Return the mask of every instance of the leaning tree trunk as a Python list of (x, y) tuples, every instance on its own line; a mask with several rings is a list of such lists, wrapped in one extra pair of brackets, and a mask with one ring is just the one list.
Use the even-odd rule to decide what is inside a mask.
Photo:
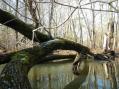
[[(35, 28), (31, 25), (25, 23), (19, 19), (17, 18), (13, 15), (7, 12), (0, 9), (0, 23), (11, 28), (20, 33), (27, 37), (27, 38), (32, 39), (32, 35), (33, 31)], [(37, 37), (34, 37), (34, 41), (40, 42), (38, 41), (43, 42), (53, 39), (52, 37), (44, 34), (37, 31), (35, 31), (35, 33)]]

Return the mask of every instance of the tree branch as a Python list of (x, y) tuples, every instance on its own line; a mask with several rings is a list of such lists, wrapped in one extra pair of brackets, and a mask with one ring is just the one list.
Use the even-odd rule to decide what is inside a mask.
[(31, 18), (27, 17), (23, 15), (17, 10), (9, 4), (4, 0), (2, 0), (4, 3), (10, 7), (15, 11), (21, 16), (26, 18), (30, 20), (34, 20)]
[[(90, 50), (89, 48), (75, 42), (64, 39), (53, 39), (55, 40), (51, 40), (43, 43), (39, 46), (34, 46), (36, 47), (24, 49), (17, 52), (11, 53), (7, 55), (10, 57), (15, 54), (20, 52), (24, 52), (24, 51), (28, 53), (29, 53), (30, 61), (30, 62), (32, 66), (38, 63), (43, 62), (50, 61), (54, 59), (50, 59), (54, 57), (55, 58), (59, 58), (57, 57), (62, 58), (64, 57), (65, 58), (67, 57), (65, 56), (60, 57), (62, 56), (48, 56), (47, 55), (55, 50), (59, 49), (68, 50), (73, 50), (81, 53), (86, 54), (93, 56), (95, 55), (90, 51)], [(5, 62), (8, 62), (11, 60), (7, 60), (8, 57), (6, 57), (6, 60), (8, 61)], [(1, 59), (2, 64), (3, 63), (6, 61), (3, 61)], [(47, 56), (46, 58), (46, 60), (44, 57)], [(73, 57), (75, 56), (70, 56)]]
[[(32, 34), (34, 27), (25, 23), (19, 19), (17, 18), (13, 15), (7, 12), (0, 9), (0, 23), (5, 25), (9, 27), (14, 29), (15, 30), (19, 32), (25, 36), (30, 39), (32, 39)], [(49, 36), (45, 34), (41, 33), (37, 31), (35, 31), (35, 33), (37, 37), (34, 38), (34, 41), (39, 42), (37, 41), (44, 42), (52, 39), (54, 39)]]
[[(48, 28), (44, 27), (42, 28), (49, 29), (54, 29), (59, 27), (66, 23), (70, 18), (76, 10), (78, 7), (76, 7), (71, 13), (66, 20), (62, 23), (55, 27)], [(39, 27), (35, 29), (33, 30), (37, 30), (41, 28), (42, 27)]]
[[(104, 3), (110, 5), (112, 7), (109, 3), (112, 3), (112, 2), (109, 2), (109, 3), (108, 2), (103, 2), (103, 1), (95, 1), (90, 3), (88, 3), (78, 6), (78, 8), (77, 8), (77, 6), (72, 6), (73, 5), (63, 4), (63, 3), (59, 3), (60, 2), (54, 1), (54, 3), (62, 6), (69, 7), (69, 8), (74, 8), (74, 9), (77, 8), (77, 9), (86, 9), (86, 10), (93, 10), (93, 11), (115, 12), (115, 13), (119, 13), (119, 11), (118, 10), (115, 10), (115, 11), (114, 10), (100, 10), (100, 9), (91, 9), (91, 8), (85, 8), (85, 7), (81, 7), (92, 3), (97, 3), (97, 2)], [(45, 4), (48, 3), (48, 4), (52, 2), (47, 2)], [(37, 2), (37, 3), (42, 3), (42, 2)], [(115, 9), (115, 8), (113, 7)], [(44, 3), (44, 2), (43, 3)]]

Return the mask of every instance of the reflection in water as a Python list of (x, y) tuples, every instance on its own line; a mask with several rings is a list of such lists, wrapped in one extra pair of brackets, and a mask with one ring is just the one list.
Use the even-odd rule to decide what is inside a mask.
[[(119, 65), (118, 63), (110, 62), (90, 62), (87, 64), (89, 68), (84, 68), (84, 71), (77, 76), (74, 76), (72, 73), (72, 64), (70, 63), (61, 63), (57, 64), (53, 63), (48, 64), (44, 64), (33, 67), (29, 74), (29, 78), (30, 78), (33, 89), (119, 89), (119, 71), (118, 69)], [(89, 69), (88, 72), (87, 69), (88, 69)], [(86, 74), (86, 70), (87, 72)]]
[[(88, 63), (89, 67), (89, 71), (87, 75), (88, 76), (83, 77), (85, 80), (81, 82), (82, 75), (79, 75), (78, 78), (75, 79), (65, 87), (70, 86), (70, 88), (63, 88), (66, 89), (74, 89), (71, 85), (72, 84), (75, 86), (79, 86), (75, 88), (76, 89), (119, 89), (119, 83), (118, 85), (119, 81), (119, 78), (118, 80), (119, 76), (119, 70), (117, 70), (119, 66), (119, 65), (118, 63), (110, 62), (90, 62), (92, 63)], [(77, 81), (77, 83), (73, 83), (75, 82)], [(78, 84), (79, 83), (81, 84)]]
[[(31, 84), (33, 88), (34, 89), (119, 89), (119, 63), (111, 62), (90, 62), (87, 64), (89, 68), (88, 72), (86, 66), (80, 75), (76, 76), (73, 75), (72, 70), (72, 64), (70, 63), (50, 63), (46, 64), (38, 65), (32, 68), (30, 72), (29, 73), (29, 77)], [(0, 72), (2, 69), (3, 66), (0, 66)], [(87, 72), (87, 73), (85, 72), (86, 70)]]
[(92, 63), (90, 64), (90, 68), (89, 73), (87, 79), (88, 77), (87, 83), (88, 81), (88, 85), (86, 84), (83, 86), (89, 85), (90, 88), (88, 89), (118, 89), (117, 82), (118, 84), (118, 78), (117, 73), (118, 75), (119, 71), (115, 70), (118, 69), (119, 65), (119, 64), (110, 62), (105, 62), (101, 63), (97, 62), (99, 63)]
[(33, 87), (33, 89), (62, 89), (70, 82), (74, 79), (74, 76), (71, 69), (72, 69), (72, 67), (71, 63), (54, 63), (56, 64), (52, 63), (48, 63), (50, 64), (44, 64), (36, 66), (32, 68), (29, 74), (29, 78), (31, 81), (31, 83)]

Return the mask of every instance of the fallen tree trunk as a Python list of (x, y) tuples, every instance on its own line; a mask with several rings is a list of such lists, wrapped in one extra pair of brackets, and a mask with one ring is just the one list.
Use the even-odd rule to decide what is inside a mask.
[[(54, 40), (43, 43), (39, 46), (32, 48), (22, 50), (17, 53), (12, 54), (11, 57), (12, 61), (7, 64), (3, 70), (0, 76), (0, 82), (1, 80), (0, 84), (2, 89), (9, 89), (7, 88), (16, 89), (31, 89), (29, 82), (28, 83), (27, 73), (23, 72), (24, 71), (29, 71), (30, 68), (34, 65), (38, 63), (38, 59), (41, 59), (48, 54), (54, 50), (59, 49), (57, 48), (62, 49), (68, 49), (70, 48), (66, 48), (66, 43), (70, 44), (71, 49), (73, 50), (73, 49), (78, 51), (79, 50), (81, 49), (77, 47), (77, 49), (76, 49), (73, 47), (74, 43), (70, 41), (67, 42), (67, 41), (59, 39), (55, 39), (57, 40)], [(27, 62), (26, 68), (27, 66), (27, 69), (23, 67), (25, 66), (24, 63), (26, 64)], [(84, 51), (83, 49), (82, 52)], [(47, 61), (49, 60), (44, 60)], [(20, 77), (21, 75), (21, 79)]]
[(92, 56), (96, 55), (92, 53), (89, 48), (75, 42), (64, 39), (53, 39), (55, 40), (51, 40), (43, 43), (39, 46), (38, 46), (31, 48), (24, 49), (13, 53), (7, 54), (6, 55), (4, 59), (6, 60), (1, 59), (3, 60), (0, 60), (0, 62), (5, 63), (10, 61), (9, 57), (10, 57), (15, 54), (21, 52), (28, 52), (31, 60), (30, 61), (31, 63), (35, 63), (36, 64), (37, 63), (39, 59), (43, 59), (41, 58), (46, 56), (53, 51), (58, 49), (69, 50), (73, 50), (79, 52), (83, 54), (87, 54)]
[[(20, 33), (27, 37), (27, 38), (32, 39), (32, 35), (33, 29), (36, 29), (34, 27), (30, 25), (25, 23), (13, 15), (7, 12), (0, 9), (0, 23), (11, 28)], [(52, 37), (51, 39), (51, 36), (46, 35), (37, 31), (35, 31), (35, 33), (37, 37), (34, 37), (34, 41), (39, 42), (37, 41), (43, 42), (53, 39)]]
[[(30, 89), (30, 86), (28, 80), (27, 75), (28, 74), (21, 71), (29, 71), (30, 68), (35, 65), (38, 64), (39, 60), (42, 64), (43, 60), (45, 62), (50, 60), (48, 60), (42, 59), (54, 50), (60, 49), (73, 50), (77, 51), (77, 52), (81, 51), (79, 52), (86, 53), (92, 55), (93, 55), (88, 48), (77, 43), (63, 39), (54, 39), (56, 40), (51, 40), (43, 43), (39, 46), (32, 48), (25, 49), (20, 51), (16, 53), (11, 53), (13, 54), (9, 55), (11, 57), (12, 61), (7, 64), (3, 70), (0, 76), (0, 82), (1, 80), (0, 84), (2, 89), (8, 89), (10, 87), (12, 89)], [(20, 65), (24, 64), (24, 62), (27, 69), (26, 68), (21, 67)], [(22, 75), (22, 76), (23, 79), (19, 81), (19, 78), (18, 77)], [(16, 80), (14, 79), (18, 78), (18, 80)], [(23, 76), (26, 76), (24, 80), (24, 77)], [(18, 71), (18, 73), (15, 72)], [(16, 75), (13, 74), (16, 73)], [(8, 80), (5, 79), (8, 78)], [(27, 88), (24, 87), (29, 87)], [(13, 68), (13, 72), (12, 70)], [(20, 73), (21, 75), (19, 75)], [(6, 83), (7, 81), (7, 85)], [(16, 63), (17, 62), (19, 63)], [(18, 86), (20, 87), (17, 87)]]
[[(42, 42), (46, 42), (47, 43), (42, 43), (45, 44), (44, 46), (47, 46), (46, 44), (48, 43), (49, 44), (51, 43), (52, 46), (48, 48), (50, 49), (48, 50), (47, 47), (45, 48), (47, 49), (46, 51), (50, 51), (51, 50), (61, 49), (65, 48), (63, 49), (74, 50), (80, 52), (84, 54), (88, 54), (96, 57), (99, 58), (99, 56), (94, 56), (96, 55), (92, 53), (89, 48), (77, 43), (64, 39), (58, 39), (60, 40), (55, 39), (50, 36), (44, 34), (37, 31), (35, 32), (38, 38), (34, 38), (34, 41), (39, 42), (39, 41)], [(17, 18), (13, 15), (7, 12), (2, 10), (1, 8), (0, 11), (0, 23), (9, 27), (10, 27), (19, 32), (30, 39), (32, 39), (32, 34), (34, 27), (32, 26), (30, 26), (19, 19)], [(48, 40), (52, 40), (50, 41)], [(47, 41), (49, 42), (47, 42), (45, 41)], [(37, 50), (37, 47), (36, 48)]]
[[(81, 53), (87, 55), (93, 56), (98, 58), (100, 56), (97, 56), (93, 53), (92, 53), (88, 47), (82, 45), (75, 42), (64, 39), (54, 39), (47, 35), (41, 33), (37, 31), (36, 32), (37, 38), (34, 38), (35, 41), (39, 42), (39, 41), (44, 43), (39, 44), (41, 45), (35, 47), (22, 50), (21, 50), (17, 52), (11, 53), (7, 55), (6, 54), (5, 61), (1, 60), (2, 63), (9, 62), (5, 67), (2, 72), (0, 76), (0, 83), (1, 89), (31, 89), (31, 87), (28, 81), (27, 74), (30, 68), (35, 65), (39, 63), (40, 63), (52, 60), (53, 59), (46, 59), (47, 55), (53, 51), (58, 49), (69, 50), (73, 50)], [(15, 30), (19, 32), (30, 39), (32, 39), (32, 32), (34, 28), (25, 23), (12, 15), (11, 14), (0, 9), (0, 23), (12, 28)], [(21, 75), (21, 77), (23, 78), (19, 79)], [(60, 57), (56, 57), (54, 58), (58, 58)], [(24, 72), (25, 71), (27, 72)], [(15, 80), (16, 79), (18, 80)], [(20, 87), (17, 87), (18, 86)]]
[[(36, 41), (44, 42), (47, 41), (49, 42), (43, 43), (44, 46), (47, 46), (46, 43), (47, 45), (47, 43), (50, 44), (49, 50), (48, 49), (47, 47), (45, 48), (47, 49), (46, 51), (51, 51), (54, 50), (58, 49), (62, 49), (64, 48), (69, 50), (73, 50), (84, 53), (91, 55), (93, 55), (93, 54), (90, 50), (89, 48), (74, 42), (63, 39), (57, 39), (59, 40), (55, 39), (53, 40), (51, 39), (54, 39), (49, 36), (41, 33), (37, 31), (35, 32), (38, 37), (33, 39)], [(7, 26), (12, 28), (17, 31), (21, 33), (25, 36), (29, 38), (30, 39), (32, 39), (32, 32), (34, 28), (25, 23), (11, 14), (7, 12), (0, 9), (0, 23)], [(37, 54), (35, 50), (34, 52)], [(32, 53), (34, 54), (33, 51)], [(48, 40), (52, 40), (50, 41)], [(48, 53), (50, 52), (46, 52)], [(37, 50), (37, 47), (36, 48)]]
[[(38, 64), (51, 61), (56, 60), (67, 59), (68, 60), (69, 58), (69, 61), (73, 61), (74, 60), (76, 55), (74, 54), (68, 54), (64, 55), (60, 54), (50, 54), (48, 55), (43, 57), (39, 60), (37, 60), (37, 64)], [(10, 62), (11, 60), (11, 58), (10, 57), (14, 54), (16, 53), (11, 53), (13, 54), (9, 53), (11, 54), (4, 54), (0, 55), (0, 64), (4, 64)]]

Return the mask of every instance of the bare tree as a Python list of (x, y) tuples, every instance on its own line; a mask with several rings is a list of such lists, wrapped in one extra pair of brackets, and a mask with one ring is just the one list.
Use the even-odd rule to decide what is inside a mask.
[[(95, 41), (96, 41), (95, 37), (96, 39), (95, 32), (95, 11), (92, 9), (95, 9), (95, 4), (93, 3), (91, 3), (92, 13), (92, 24), (93, 22), (92, 27), (92, 48), (95, 48), (96, 45)], [(92, 0), (89, 1), (92, 2)]]
[[(17, 43), (19, 40), (18, 36), (18, 32), (16, 31), (15, 30), (16, 38), (16, 45), (15, 49), (18, 50), (18, 43)], [(16, 0), (16, 9), (15, 16), (18, 17), (17, 11), (18, 11), (19, 4), (19, 0)]]

